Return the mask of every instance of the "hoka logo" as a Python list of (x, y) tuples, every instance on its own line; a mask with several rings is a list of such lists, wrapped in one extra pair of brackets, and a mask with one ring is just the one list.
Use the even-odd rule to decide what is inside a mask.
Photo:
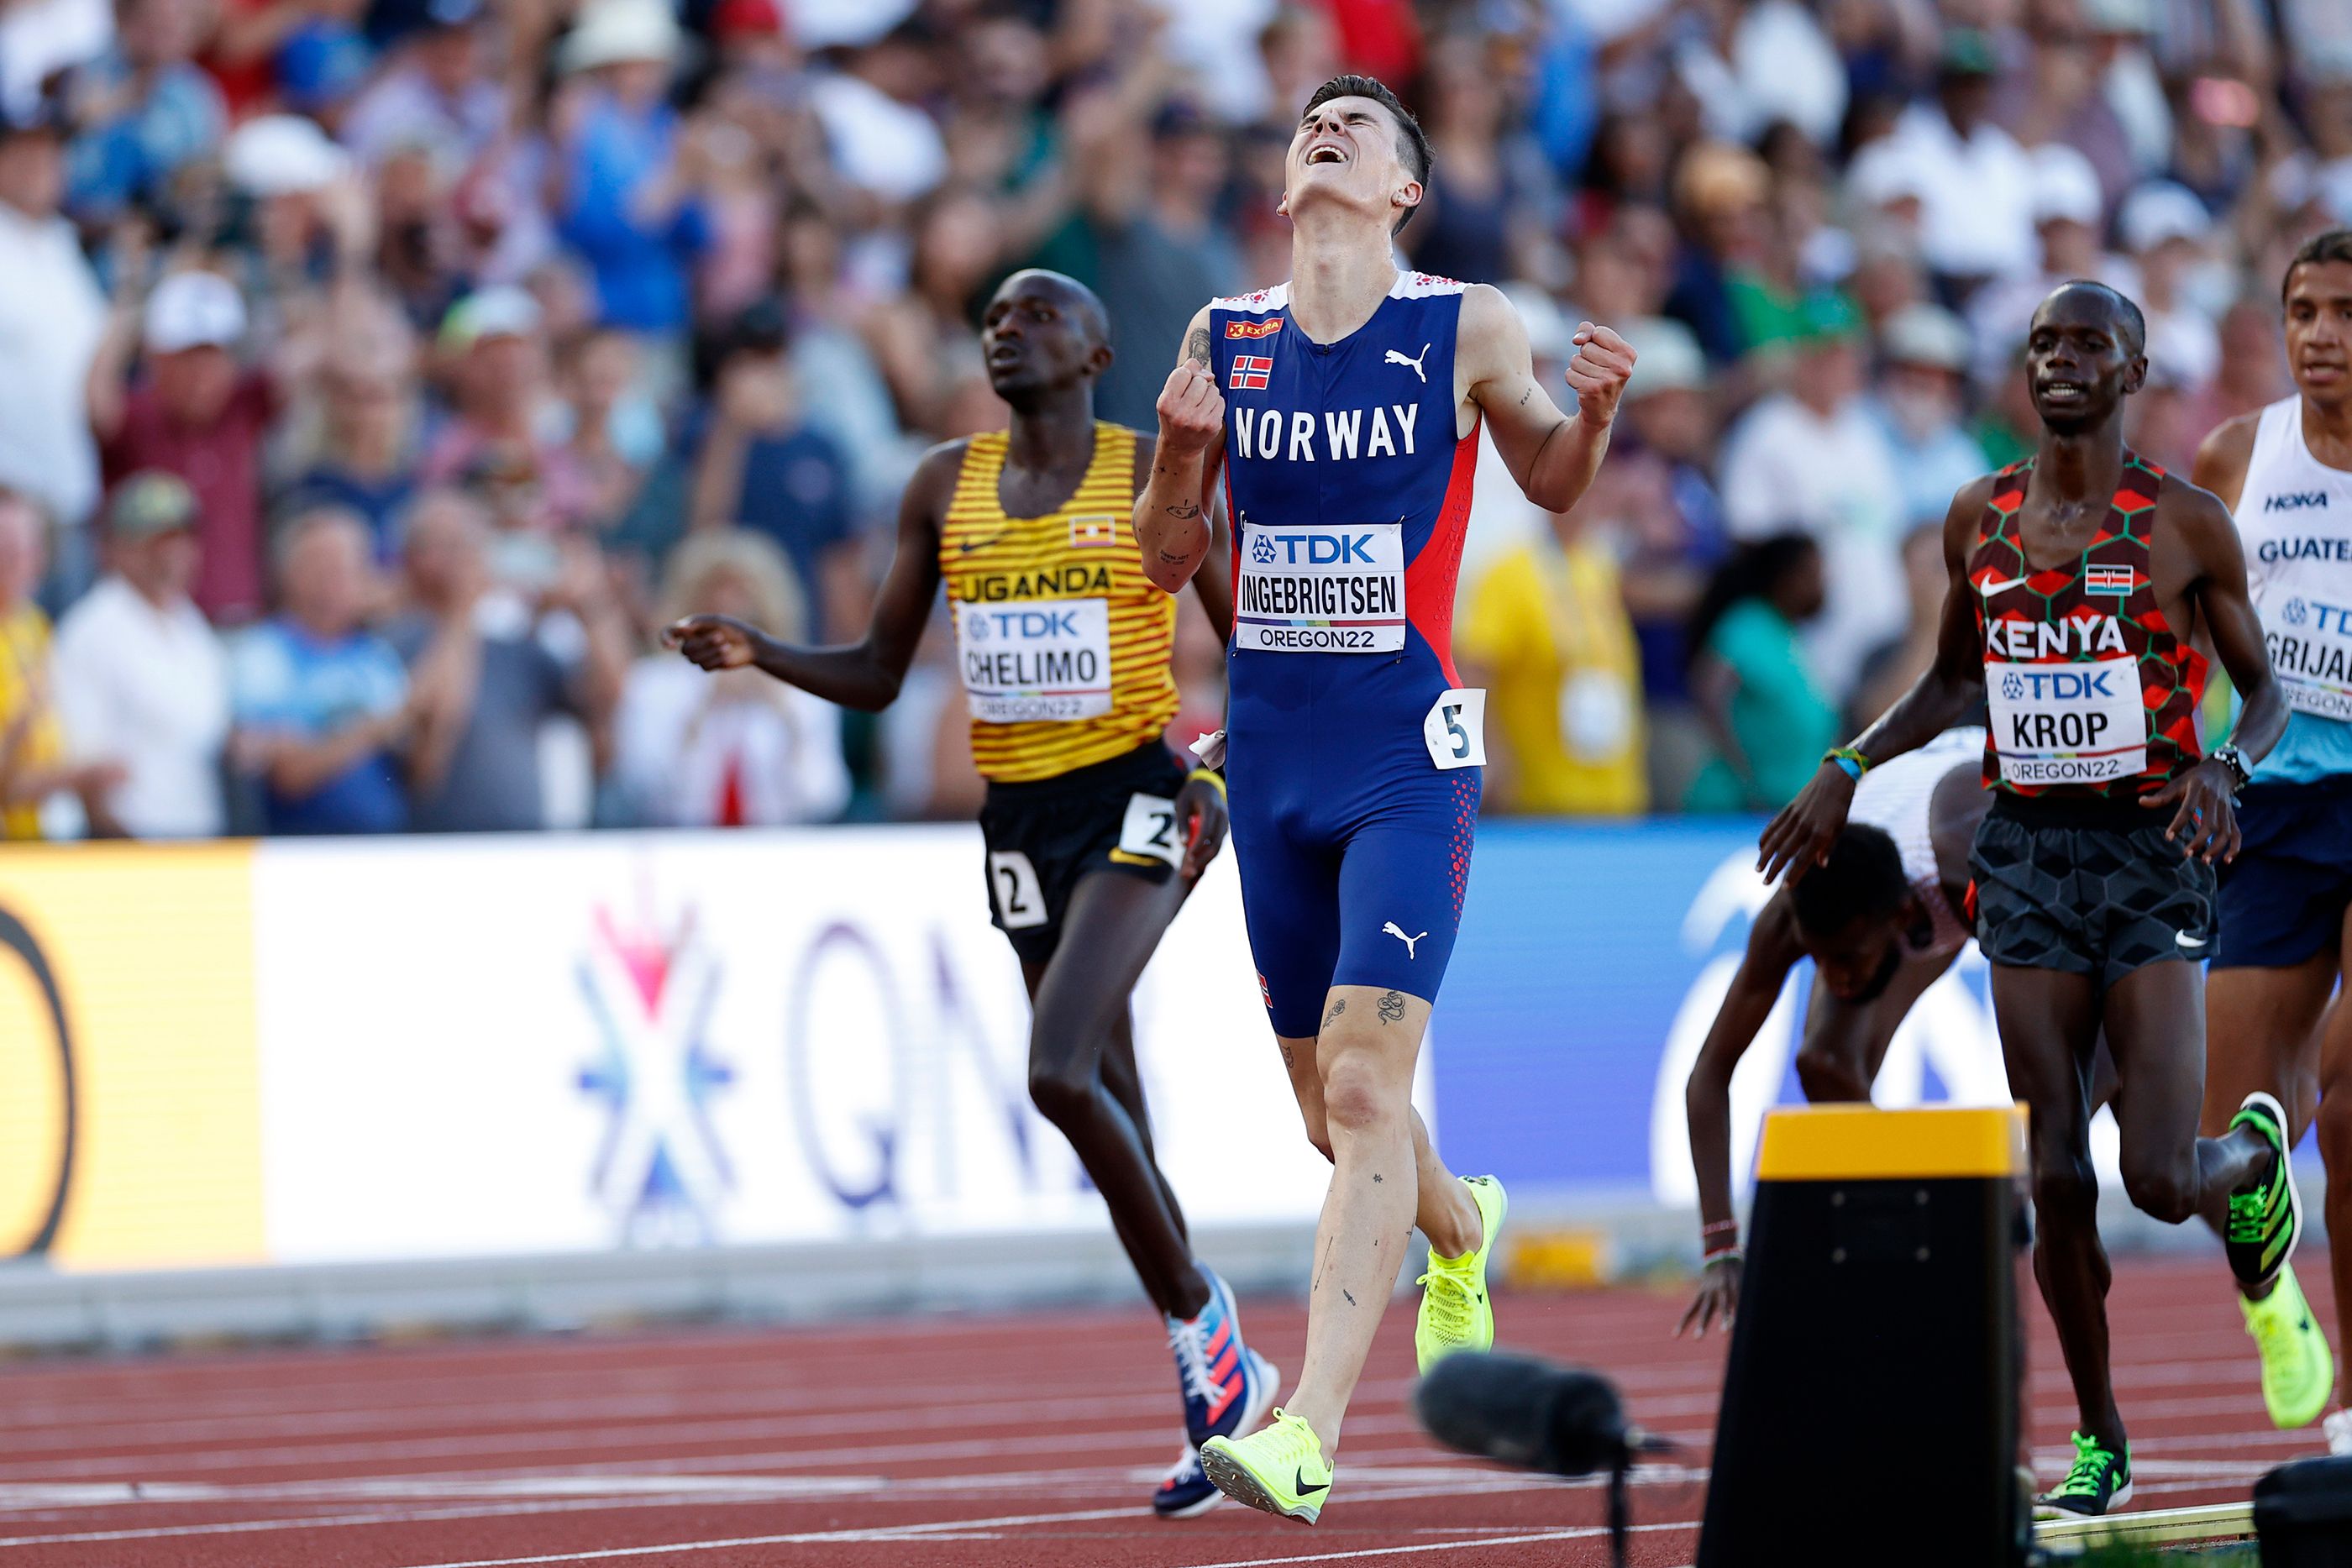
[(2328, 495), (2324, 491), (2273, 494), (2265, 500), (2264, 512), (2280, 512), (2318, 508), (2324, 509), (2327, 506)]

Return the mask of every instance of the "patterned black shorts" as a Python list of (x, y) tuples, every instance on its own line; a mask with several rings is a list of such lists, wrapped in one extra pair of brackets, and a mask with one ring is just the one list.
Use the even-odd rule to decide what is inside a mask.
[(2216, 930), (2216, 878), (2211, 865), (2188, 857), (2164, 835), (2169, 813), (2147, 810), (2149, 821), (2131, 827), (2091, 825), (2085, 821), (2029, 819), (2003, 798), (1980, 825), (1970, 863), (1976, 884), (1979, 944), (1990, 963), (2092, 976), (2104, 989), (2148, 964), (2170, 959), (2201, 960), (2210, 955)]

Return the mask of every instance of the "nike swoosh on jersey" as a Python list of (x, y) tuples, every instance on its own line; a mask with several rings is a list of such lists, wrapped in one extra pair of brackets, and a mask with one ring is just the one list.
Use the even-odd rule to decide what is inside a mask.
[(2030, 578), (2022, 576), (2010, 580), (1990, 580), (1979, 585), (1982, 593), (1988, 597), (2009, 590), (2025, 585)]

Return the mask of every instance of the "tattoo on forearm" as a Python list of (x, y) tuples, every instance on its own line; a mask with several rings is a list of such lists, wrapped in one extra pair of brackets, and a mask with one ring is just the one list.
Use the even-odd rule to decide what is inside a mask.
[(1378, 999), (1377, 1006), (1378, 1014), (1384, 1024), (1391, 1024), (1402, 1020), (1405, 1014), (1405, 999), (1401, 992), (1392, 989), (1386, 992)]
[(1357, 1305), (1356, 1301), (1352, 1294), (1343, 1287), (1342, 1293), (1348, 1303), (1351, 1306)]
[(1189, 559), (1186, 554), (1162, 549), (1157, 552), (1162, 561), (1171, 564), (1185, 564)]
[(1523, 391), (1522, 396), (1518, 401), (1517, 406), (1524, 407), (1530, 400), (1534, 394), (1535, 389), (1531, 386)]
[(1328, 1270), (1331, 1249), (1334, 1242), (1327, 1240), (1325, 1251), (1318, 1268), (1310, 1291), (1318, 1290), (1322, 1280)]
[(1371, 1179), (1375, 1185), (1380, 1185), (1383, 1183), (1383, 1177), (1378, 1173), (1373, 1173)]
[(1202, 509), (1198, 504), (1188, 500), (1178, 500), (1168, 504), (1163, 510), (1170, 516), (1181, 520), (1188, 521), (1200, 516)]
[(1197, 328), (1191, 331), (1186, 340), (1186, 355), (1189, 360), (1196, 361), (1205, 369), (1211, 362), (1211, 341), (1209, 334), (1205, 328)]

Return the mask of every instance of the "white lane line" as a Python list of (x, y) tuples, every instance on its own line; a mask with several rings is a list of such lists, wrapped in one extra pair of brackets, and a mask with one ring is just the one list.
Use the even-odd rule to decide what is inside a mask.
[[(1265, 1557), (1190, 1565), (1186, 1568), (1263, 1568), (1269, 1564), (1301, 1563), (1428, 1553), (1471, 1548), (1602, 1537), (1608, 1534), (1606, 1526), (1588, 1526), (1500, 1536), (1487, 1535), (1449, 1541), (1276, 1557)], [(1632, 1526), (1629, 1533), (1698, 1529), (1698, 1521), (1644, 1523)], [(435, 1565), (435, 1568), (472, 1568), (472, 1565)]]
[(954, 1539), (966, 1532), (1045, 1523), (1073, 1523), (1135, 1516), (1138, 1509), (1132, 1507), (945, 1521), (902, 1526), (799, 1532), (591, 1550), (583, 1552), (418, 1564), (413, 1568), (524, 1568), (528, 1565), (611, 1560), (679, 1552), (695, 1552), (773, 1545), (918, 1541), (934, 1537)]

